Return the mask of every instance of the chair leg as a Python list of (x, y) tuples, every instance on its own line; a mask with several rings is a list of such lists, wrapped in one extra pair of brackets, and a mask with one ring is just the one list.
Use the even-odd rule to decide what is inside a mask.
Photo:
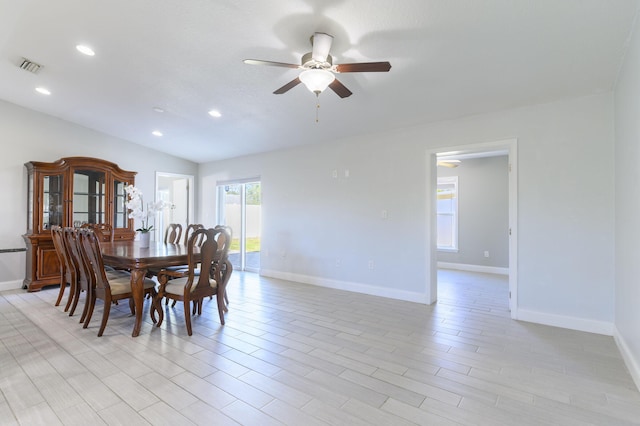
[[(89, 305), (91, 298), (90, 294), (93, 292), (89, 290), (85, 293), (87, 293), (85, 297), (85, 303), (81, 317), (79, 322), (83, 324), (87, 316), (89, 309)], [(95, 299), (94, 302), (92, 303), (95, 303)]]
[(132, 296), (130, 299), (129, 297), (129, 304), (131, 315), (135, 315), (135, 304)]
[(224, 317), (225, 307), (224, 296), (218, 293), (216, 296), (220, 320), (221, 325), (225, 325), (225, 321)]
[(183, 301), (184, 309), (185, 322), (188, 334), (190, 337), (192, 334), (191, 313), (190, 305), (190, 302), (187, 298)]
[(80, 298), (81, 288), (79, 285), (76, 285), (73, 300), (71, 307), (69, 311), (69, 316), (73, 315), (77, 306), (78, 302)]
[(59, 292), (57, 299), (55, 303), (55, 306), (59, 306), (63, 297), (64, 293), (66, 289), (67, 284), (65, 280), (63, 278), (61, 281)]
[(68, 312), (74, 299), (74, 297), (76, 293), (76, 288), (77, 284), (73, 279), (70, 284), (69, 290), (69, 294), (64, 311), (64, 312)]
[(100, 328), (98, 332), (98, 337), (102, 336), (107, 323), (110, 311), (111, 303), (111, 301), (110, 296), (109, 298), (105, 298), (104, 302), (103, 315)]
[(88, 292), (87, 295), (87, 299), (86, 303), (89, 305), (88, 308), (87, 314), (83, 325), (83, 328), (87, 328), (90, 322), (93, 312), (96, 300), (95, 293), (93, 292)]

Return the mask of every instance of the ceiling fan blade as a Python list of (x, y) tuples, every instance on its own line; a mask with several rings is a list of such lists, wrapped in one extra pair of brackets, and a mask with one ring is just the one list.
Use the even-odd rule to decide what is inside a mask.
[(388, 72), (391, 67), (391, 63), (384, 61), (386, 62), (353, 63), (347, 64), (340, 64), (335, 66), (336, 72), (342, 73), (357, 72)]
[(339, 97), (344, 98), (348, 97), (353, 94), (352, 93), (349, 89), (344, 86), (339, 80), (335, 79), (332, 83), (329, 84), (329, 86)]
[(243, 61), (245, 64), (256, 65), (265, 65), (283, 67), (291, 68), (295, 68), (296, 69), (301, 67), (299, 66), (301, 65), (278, 62), (260, 60), (250, 59), (246, 59)]
[(301, 83), (300, 79), (297, 76), (295, 79), (286, 84), (272, 93), (276, 94), (283, 94), (291, 89)]
[(326, 62), (330, 49), (332, 44), (333, 36), (325, 33), (315, 32), (312, 41), (313, 50), (312, 48), (312, 57), (315, 61), (322, 62)]

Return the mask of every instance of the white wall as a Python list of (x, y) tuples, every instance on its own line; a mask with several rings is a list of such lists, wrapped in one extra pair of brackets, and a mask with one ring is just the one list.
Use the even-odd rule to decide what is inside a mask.
[(615, 154), (615, 163), (616, 261), (615, 314), (616, 338), (636, 383), (640, 389), (640, 224), (640, 106), (640, 32), (637, 25), (615, 91), (615, 129), (616, 133)]
[[(322, 285), (418, 301), (426, 301), (429, 270), (429, 232), (426, 214), (426, 175), (431, 172), (426, 151), (445, 147), (517, 138), (519, 165), (518, 212), (518, 305), (524, 319), (601, 332), (611, 332), (613, 319), (614, 226), (613, 201), (613, 106), (611, 93), (403, 129), (392, 132), (201, 165), (202, 215), (213, 215), (215, 211), (215, 183), (219, 181), (260, 176), (263, 190), (263, 240), (262, 273)], [(388, 210), (388, 220), (381, 219), (382, 210)], [(374, 261), (375, 269), (368, 269), (369, 260)], [(332, 170), (338, 170), (338, 178), (332, 178)]]
[[(42, 114), (0, 100), (0, 138), (3, 157), (0, 163), (0, 182), (2, 182), (2, 197), (3, 201), (0, 205), (0, 248), (17, 247), (26, 247), (22, 235), (26, 231), (27, 187), (25, 163), (29, 161), (53, 161), (70, 156), (84, 156), (100, 158), (116, 163), (125, 170), (137, 171), (136, 184), (144, 193), (145, 201), (154, 199), (155, 183), (155, 170), (168, 172), (197, 175), (197, 164), (139, 146)], [(25, 275), (25, 253), (0, 254), (0, 290), (12, 288), (20, 288)]]

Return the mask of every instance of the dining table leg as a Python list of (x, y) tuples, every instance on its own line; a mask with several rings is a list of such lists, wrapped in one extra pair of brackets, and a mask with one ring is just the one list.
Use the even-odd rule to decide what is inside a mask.
[(136, 337), (139, 335), (141, 327), (144, 297), (144, 281), (147, 271), (146, 269), (131, 269), (131, 286), (135, 310), (135, 319), (132, 337)]

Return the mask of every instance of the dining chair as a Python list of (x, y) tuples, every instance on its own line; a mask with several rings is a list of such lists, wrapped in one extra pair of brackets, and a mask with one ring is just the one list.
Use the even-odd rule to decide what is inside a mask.
[[(84, 257), (91, 267), (91, 273), (89, 279), (89, 298), (87, 314), (82, 328), (88, 328), (94, 309), (97, 298), (103, 300), (103, 312), (101, 324), (98, 333), (98, 337), (102, 336), (107, 324), (111, 308), (111, 304), (119, 300), (125, 299), (129, 299), (129, 307), (132, 315), (135, 314), (135, 310), (131, 288), (131, 277), (128, 273), (120, 272), (116, 275), (111, 275), (106, 272), (99, 240), (96, 234), (92, 229), (82, 229), (78, 231), (78, 240)], [(154, 281), (145, 277), (143, 285), (145, 295), (149, 293), (154, 301), (156, 294)]]
[(70, 264), (74, 270), (76, 278), (76, 283), (73, 294), (69, 296), (73, 298), (69, 312), (69, 316), (73, 316), (81, 297), (82, 292), (85, 291), (85, 305), (79, 322), (82, 323), (86, 317), (87, 307), (87, 300), (89, 296), (89, 283), (90, 267), (82, 256), (78, 242), (78, 228), (70, 227), (63, 227), (63, 233), (64, 241), (69, 251)]
[[(184, 237), (184, 245), (187, 245), (190, 237), (195, 230), (204, 228), (204, 225), (200, 224), (189, 224), (185, 230)], [(198, 241), (197, 244), (201, 243), (201, 241)], [(200, 240), (202, 239), (201, 237)]]
[[(221, 272), (226, 278), (227, 282), (233, 270), (231, 263), (227, 262), (229, 249), (232, 242), (232, 227), (225, 225), (217, 225), (214, 229), (221, 231), (217, 234), (218, 250), (221, 264), (223, 268)], [(228, 308), (229, 302), (225, 286), (224, 300), (225, 302), (225, 308)]]
[[(161, 270), (158, 276), (159, 287), (157, 296), (158, 306), (163, 297), (183, 302), (185, 322), (188, 335), (192, 335), (191, 315), (193, 310), (193, 315), (202, 313), (202, 301), (205, 297), (216, 296), (221, 325), (225, 324), (224, 316), (225, 306), (223, 298), (226, 287), (226, 283), (220, 273), (222, 268), (218, 262), (217, 251), (218, 245), (215, 238), (217, 232), (214, 228), (207, 229), (203, 228), (194, 231), (187, 244), (188, 264), (187, 272), (179, 271)], [(200, 238), (203, 238), (200, 247), (200, 258), (195, 257), (194, 250)], [(164, 313), (160, 308), (157, 326), (162, 324)], [(210, 273), (195, 273), (200, 265), (200, 271), (207, 271)]]
[(66, 290), (67, 284), (69, 284), (69, 295), (64, 310), (66, 312), (68, 311), (73, 300), (73, 295), (75, 291), (76, 281), (76, 273), (75, 269), (71, 263), (70, 254), (64, 240), (63, 230), (62, 226), (54, 225), (51, 229), (52, 238), (55, 250), (59, 260), (60, 266), (60, 287), (55, 306), (59, 306)]
[[(194, 232), (199, 229), (203, 229), (205, 225), (199, 224), (189, 224), (185, 230), (184, 237), (184, 245), (187, 246), (189, 239)], [(179, 265), (165, 268), (166, 270), (181, 271), (185, 271), (188, 267), (188, 265)], [(196, 243), (199, 247), (202, 242), (202, 236), (199, 236)], [(150, 273), (153, 276), (158, 274), (159, 270), (151, 270)], [(177, 300), (173, 300), (172, 306), (175, 306)], [(168, 297), (165, 301), (165, 305), (169, 303)]]
[[(216, 258), (215, 263), (221, 267), (220, 274), (228, 280), (232, 271), (232, 266), (227, 267), (226, 263), (225, 263), (228, 258), (228, 253), (231, 242), (231, 228), (224, 225), (217, 225), (214, 229), (214, 237), (218, 245), (216, 253)], [(188, 269), (188, 265), (179, 267), (165, 268), (169, 270), (177, 271), (182, 273), (186, 273)], [(223, 296), (225, 301), (224, 308), (225, 312), (228, 311), (228, 298), (225, 287), (225, 292)], [(194, 269), (194, 274), (199, 275), (200, 273), (200, 265)], [(195, 243), (199, 246), (203, 243), (201, 238)], [(172, 307), (176, 306), (176, 300), (173, 300)], [(165, 304), (169, 304), (169, 300), (167, 297)], [(208, 299), (212, 299), (211, 295)]]
[(89, 228), (93, 229), (100, 241), (109, 242), (113, 242), (115, 235), (114, 229), (112, 225), (104, 223), (99, 223), (95, 224), (91, 223), (86, 223), (81, 226), (83, 228)]
[(180, 244), (181, 240), (182, 230), (182, 225), (178, 223), (172, 223), (167, 226), (165, 231), (164, 242), (166, 244)]

